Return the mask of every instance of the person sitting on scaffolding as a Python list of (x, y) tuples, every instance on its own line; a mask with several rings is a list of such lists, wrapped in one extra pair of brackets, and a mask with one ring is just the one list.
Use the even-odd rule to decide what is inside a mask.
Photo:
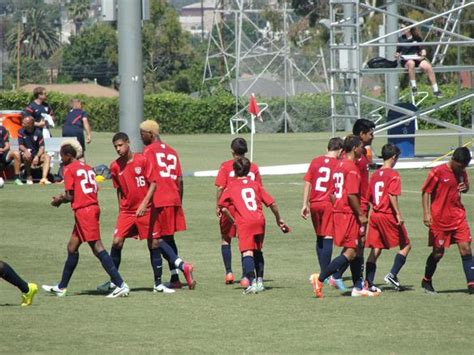
[(407, 22), (402, 22), (400, 26), (403, 29), (402, 34), (398, 39), (399, 43), (413, 43), (413, 46), (397, 46), (395, 57), (401, 62), (401, 66), (407, 68), (413, 96), (416, 96), (418, 92), (416, 84), (415, 68), (418, 67), (427, 75), (431, 83), (434, 97), (441, 98), (443, 97), (443, 93), (439, 90), (435, 75), (432, 66), (426, 57), (427, 54), (426, 49), (421, 47), (419, 43), (423, 41), (419, 31), (414, 27), (404, 29), (411, 24)]

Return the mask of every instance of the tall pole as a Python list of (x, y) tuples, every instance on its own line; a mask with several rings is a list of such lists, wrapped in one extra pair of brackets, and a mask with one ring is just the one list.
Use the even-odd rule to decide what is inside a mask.
[(20, 57), (21, 37), (21, 23), (18, 23), (17, 28), (17, 63), (16, 82), (16, 90), (18, 91), (20, 87)]
[[(397, 73), (387, 73), (386, 76), (386, 96), (387, 102), (391, 104), (395, 104), (398, 102), (399, 94), (399, 78)], [(386, 24), (386, 33), (390, 33), (398, 30), (398, 19), (396, 16), (399, 13), (398, 8), (398, 1), (391, 1), (387, 0), (387, 12), (394, 15), (394, 16), (387, 15)], [(396, 45), (392, 46), (387, 46), (386, 53), (388, 59), (393, 59), (396, 51)], [(394, 34), (387, 37), (387, 43), (398, 43), (398, 34)]]
[(131, 146), (133, 151), (140, 151), (142, 147), (139, 131), (139, 125), (143, 120), (143, 79), (142, 56), (141, 15), (141, 1), (118, 0), (118, 36), (120, 92), (120, 116), (119, 123), (120, 131), (127, 133), (131, 140)]

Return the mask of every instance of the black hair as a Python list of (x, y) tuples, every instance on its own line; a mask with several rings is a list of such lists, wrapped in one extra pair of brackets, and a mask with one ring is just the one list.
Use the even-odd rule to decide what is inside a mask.
[(245, 139), (243, 138), (235, 138), (231, 143), (231, 148), (234, 153), (242, 156), (248, 152), (247, 143)]
[(359, 137), (355, 135), (349, 135), (344, 138), (343, 148), (344, 152), (348, 153), (352, 151), (354, 148), (355, 147), (362, 145), (362, 143)]
[(328, 151), (336, 151), (342, 149), (343, 147), (344, 142), (342, 138), (338, 137), (334, 137), (329, 140), (328, 145), (327, 147)]
[(453, 160), (461, 164), (466, 167), (468, 166), (471, 160), (471, 155), (470, 150), (466, 147), (458, 147), (454, 152), (452, 157), (452, 161)]
[(240, 158), (235, 159), (233, 163), (233, 168), (236, 176), (238, 177), (242, 177), (247, 176), (250, 170), (250, 166), (251, 164), (250, 162), (247, 158), (243, 157), (238, 157)]
[(77, 154), (77, 153), (74, 147), (70, 144), (66, 144), (62, 146), (60, 150), (60, 154), (64, 155), (68, 155), (74, 157), (72, 158), (76, 158)]
[(394, 156), (399, 156), (401, 151), (400, 150), (397, 146), (391, 143), (386, 143), (382, 148), (382, 152), (381, 150), (383, 161), (387, 160), (393, 157)]
[(356, 121), (353, 126), (353, 134), (359, 137), (361, 133), (368, 133), (370, 130), (375, 129), (375, 124), (374, 122), (367, 119), (362, 118), (357, 120)]
[(119, 140), (122, 140), (126, 142), (129, 142), (129, 138), (127, 134), (123, 132), (118, 132), (113, 136), (112, 141), (114, 143)]

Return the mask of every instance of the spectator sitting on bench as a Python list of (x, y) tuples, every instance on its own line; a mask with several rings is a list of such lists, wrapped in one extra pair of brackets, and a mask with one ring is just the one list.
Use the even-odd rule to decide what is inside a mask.
[(50, 156), (45, 153), (45, 145), (42, 130), (35, 127), (35, 122), (34, 118), (30, 116), (25, 116), (22, 121), (22, 127), (18, 133), (18, 141), (21, 158), (25, 166), (26, 176), (26, 182), (29, 186), (33, 184), (31, 169), (42, 167), (42, 177), (39, 184), (48, 184), (52, 183), (47, 178), (50, 167)]
[(10, 150), (9, 132), (4, 126), (0, 126), (0, 165), (2, 168), (8, 166), (13, 160), (14, 164), (15, 180), (15, 184), (19, 185), (23, 185), (23, 184), (19, 177), (20, 171), (20, 167), (21, 161), (19, 152)]
[[(395, 57), (401, 61), (401, 66), (407, 69), (413, 96), (416, 96), (418, 92), (416, 84), (416, 79), (415, 68), (418, 67), (427, 75), (431, 83), (434, 97), (441, 98), (443, 97), (443, 93), (439, 90), (434, 72), (431, 64), (426, 58), (427, 53), (425, 48), (420, 47), (420, 43), (423, 41), (419, 32), (415, 27), (411, 27), (411, 28), (404, 30), (402, 36), (398, 38), (399, 43), (414, 43), (410, 46), (397, 46)], [(400, 26), (402, 30), (411, 24), (407, 22), (402, 22)]]

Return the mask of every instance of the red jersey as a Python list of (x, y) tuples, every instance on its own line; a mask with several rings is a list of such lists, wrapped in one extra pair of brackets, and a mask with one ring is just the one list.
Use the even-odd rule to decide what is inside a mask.
[[(230, 182), (236, 180), (235, 173), (233, 167), (234, 159), (223, 162), (221, 165), (215, 180), (215, 186), (223, 188), (226, 188)], [(252, 180), (262, 184), (261, 176), (257, 165), (251, 162), (250, 170), (247, 176)]]
[(401, 179), (398, 172), (391, 168), (381, 168), (372, 174), (369, 185), (369, 189), (367, 197), (368, 201), (372, 204), (374, 212), (393, 214), (394, 213), (390, 201), (389, 195), (397, 196), (401, 195)]
[(138, 208), (145, 197), (147, 193), (149, 186), (145, 176), (146, 174), (147, 162), (144, 156), (138, 153), (134, 153), (132, 160), (129, 161), (119, 158), (114, 161), (110, 164), (110, 169), (114, 188), (120, 189), (121, 195), (120, 193), (119, 209), (122, 211), (126, 211), (135, 212)]
[(333, 193), (333, 185), (331, 181), (331, 177), (334, 170), (340, 161), (334, 157), (320, 156), (313, 159), (304, 178), (304, 180), (311, 184), (311, 192), (309, 198), (310, 203), (325, 201), (330, 201), (330, 197)]
[(153, 198), (153, 203), (155, 207), (181, 206), (180, 190), (178, 178), (182, 177), (182, 172), (179, 158), (177, 152), (168, 145), (160, 141), (156, 141), (145, 148), (143, 154), (146, 158), (147, 164), (146, 176), (149, 183), (156, 182), (156, 189)]
[(234, 219), (235, 217), (235, 224), (239, 225), (252, 222), (265, 220), (264, 214), (262, 210), (262, 203), (268, 206), (274, 203), (274, 199), (264, 189), (261, 184), (251, 180), (247, 177), (234, 180), (223, 192), (219, 200), (218, 205), (224, 207), (234, 206), (235, 210)]
[(458, 183), (463, 182), (468, 186), (468, 177), (465, 171), (459, 176), (456, 176), (453, 171), (449, 168), (448, 164), (445, 164), (432, 168), (422, 187), (422, 191), (431, 194), (431, 209), (432, 223), (431, 228), (434, 230), (455, 230), (461, 225), (466, 218), (465, 209), (461, 202), (461, 197), (458, 188)]
[(361, 182), (360, 188), (361, 198), (361, 205), (363, 210), (367, 212), (368, 210), (368, 204), (367, 195), (369, 188), (369, 167), (370, 161), (367, 156), (365, 151), (360, 158), (355, 161), (355, 164), (359, 170)]
[(360, 190), (361, 180), (359, 170), (352, 160), (346, 159), (342, 159), (335, 169), (333, 175), (332, 174), (335, 200), (334, 207), (334, 212), (353, 213), (348, 201), (348, 194), (357, 194), (360, 198)]
[(64, 167), (64, 179), (65, 191), (73, 191), (73, 200), (71, 204), (72, 209), (74, 210), (96, 204), (98, 205), (97, 193), (98, 191), (98, 186), (95, 179), (96, 175), (90, 166), (76, 159), (75, 161)]

